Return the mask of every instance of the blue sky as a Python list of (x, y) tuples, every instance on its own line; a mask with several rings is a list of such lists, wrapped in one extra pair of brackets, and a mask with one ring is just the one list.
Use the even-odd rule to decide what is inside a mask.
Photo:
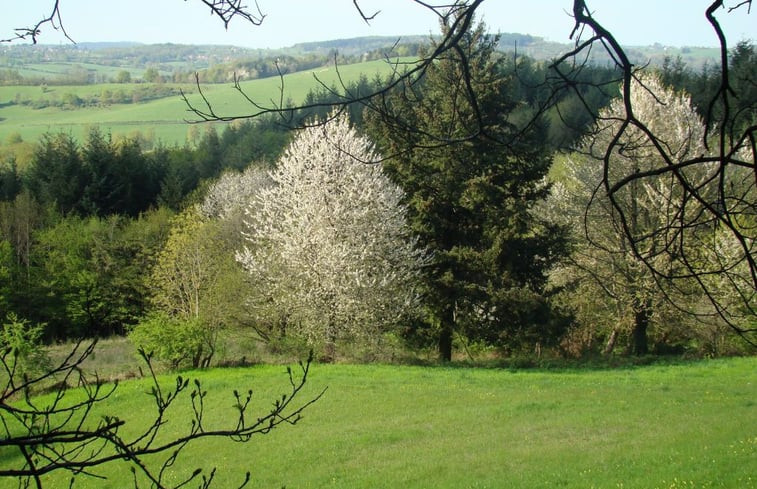
[[(360, 0), (364, 12), (382, 11), (370, 25), (362, 21), (350, 0), (258, 0), (261, 9), (267, 16), (262, 26), (256, 28), (237, 19), (227, 31), (199, 0), (61, 0), (61, 12), (66, 30), (75, 41), (134, 41), (148, 43), (218, 44), (262, 48), (285, 47), (300, 42), (378, 35), (397, 36), (437, 32), (437, 25), (433, 15), (410, 0)], [(674, 46), (714, 46), (718, 40), (703, 17), (710, 0), (586, 0), (596, 17), (625, 45), (644, 45), (656, 43)], [(484, 20), (491, 31), (531, 34), (559, 42), (568, 42), (573, 20), (568, 15), (572, 0), (486, 0), (481, 10)], [(54, 0), (27, 0), (23, 2), (4, 0), (12, 8), (4, 8), (0, 24), (0, 38), (10, 37), (14, 27), (30, 25), (49, 13)], [(732, 44), (743, 39), (757, 40), (757, 12), (749, 13), (743, 8), (734, 13), (721, 12), (719, 16)], [(43, 34), (42, 42), (54, 44), (66, 41), (48, 28)], [(726, 5), (736, 5), (737, 0), (726, 1)]]

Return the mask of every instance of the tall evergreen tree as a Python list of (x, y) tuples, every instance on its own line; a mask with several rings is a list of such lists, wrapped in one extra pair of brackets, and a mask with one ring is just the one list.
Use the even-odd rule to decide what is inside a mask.
[(510, 97), (518, 77), (504, 73), (502, 59), (495, 51), (498, 38), (486, 34), (483, 24), (467, 30), (454, 23), (441, 26), (445, 35), (451, 29), (460, 29), (461, 41), (457, 48), (438, 56), (418, 83), (406, 84), (387, 96), (382, 107), (368, 116), (370, 130), (389, 159), (385, 163), (386, 172), (406, 191), (410, 221), (422, 244), (434, 252), (434, 263), (427, 277), (430, 316), (429, 320), (442, 359), (451, 360), (454, 333), (465, 334), (468, 338), (505, 346), (544, 342), (557, 335), (547, 329), (556, 324), (542, 292), (546, 273), (555, 255), (561, 253), (564, 242), (560, 229), (539, 222), (530, 211), (534, 203), (544, 198), (548, 190), (542, 182), (550, 166), (545, 127), (533, 124), (526, 128), (518, 127), (519, 101)]
[(31, 164), (26, 173), (26, 184), (34, 198), (44, 205), (54, 205), (61, 214), (76, 213), (80, 211), (81, 197), (88, 182), (88, 176), (83, 164), (78, 144), (72, 136), (64, 133), (45, 134), (35, 150)]

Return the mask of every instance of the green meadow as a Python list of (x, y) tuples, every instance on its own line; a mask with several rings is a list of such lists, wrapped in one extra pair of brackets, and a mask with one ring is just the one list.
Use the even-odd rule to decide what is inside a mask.
[[(305, 410), (303, 419), (296, 426), (285, 426), (245, 443), (218, 441), (197, 443), (185, 452), (174, 470), (187, 475), (198, 466), (218, 468), (214, 487), (237, 487), (248, 470), (252, 473), (251, 488), (573, 488), (671, 489), (688, 488), (757, 488), (757, 357), (609, 369), (598, 368), (534, 369), (520, 370), (446, 366), (314, 365), (300, 401), (307, 401), (326, 389), (321, 399)], [(258, 412), (262, 413), (278, 395), (287, 392), (288, 382), (283, 365), (259, 366), (184, 372), (185, 376), (199, 379), (208, 393), (207, 427), (220, 427), (233, 421), (232, 390), (254, 389)], [(133, 427), (148, 422), (152, 413), (145, 379), (124, 382), (105, 406), (105, 412), (117, 413)], [(81, 478), (76, 488), (130, 488), (130, 473), (125, 466), (112, 466), (100, 471), (108, 480)], [(188, 399), (179, 399), (183, 409), (172, 413), (166, 429), (175, 436), (188, 426)], [(47, 487), (63, 487), (65, 478), (57, 478)], [(172, 375), (160, 378), (167, 387), (175, 383)], [(16, 487), (9, 479), (1, 487)]]
[(129, 71), (133, 76), (140, 75), (145, 71), (144, 69), (113, 66), (107, 66), (99, 64), (89, 63), (59, 62), (59, 63), (46, 62), (44, 63), (25, 63), (21, 68), (17, 70), (20, 75), (26, 77), (35, 77), (39, 78), (50, 77), (52, 78), (65, 75), (74, 72), (86, 70), (88, 72), (105, 79), (113, 78), (120, 72), (124, 70)]
[[(26, 141), (35, 142), (46, 132), (65, 132), (82, 139), (92, 126), (98, 126), (116, 136), (131, 136), (138, 131), (154, 141), (170, 146), (184, 144), (191, 133), (188, 122), (197, 120), (180, 96), (176, 95), (143, 102), (70, 108), (66, 107), (48, 107), (36, 109), (29, 105), (19, 104), (17, 100), (60, 100), (72, 94), (83, 99), (108, 91), (124, 91), (128, 93), (145, 87), (145, 84), (95, 84), (76, 86), (0, 86), (0, 144), (6, 143), (9, 135), (18, 134)], [(319, 80), (328, 86), (338, 86), (340, 77), (346, 81), (356, 80), (362, 75), (372, 78), (378, 74), (387, 75), (393, 67), (382, 60), (363, 63), (340, 66), (338, 71), (332, 66), (288, 74), (283, 77), (283, 95), (281, 78), (275, 77), (242, 82), (241, 86), (248, 97), (257, 103), (269, 106), (282, 100), (302, 101), (310, 90), (320, 88)], [(249, 102), (234, 88), (232, 83), (201, 86), (217, 114), (225, 116), (244, 116), (254, 111)], [(205, 108), (196, 86), (188, 85), (165, 84), (164, 86), (184, 90), (192, 104)]]

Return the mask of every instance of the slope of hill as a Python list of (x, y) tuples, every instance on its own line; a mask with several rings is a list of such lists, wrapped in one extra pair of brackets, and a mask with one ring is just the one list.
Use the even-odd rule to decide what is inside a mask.
[[(0, 145), (12, 140), (36, 141), (42, 133), (64, 131), (82, 138), (90, 126), (98, 125), (115, 136), (140, 134), (148, 143), (182, 144), (198, 132), (185, 123), (192, 118), (178, 92), (195, 92), (194, 77), (197, 72), (204, 85), (219, 113), (238, 115), (249, 113), (247, 101), (228, 83), (236, 77), (242, 80), (245, 90), (255, 99), (266, 103), (281, 98), (278, 73), (286, 73), (286, 99), (302, 100), (309, 90), (318, 86), (312, 75), (316, 73), (329, 85), (337, 80), (332, 60), (338, 52), (342, 73), (346, 80), (354, 80), (362, 73), (369, 76), (390, 68), (380, 61), (364, 62), (380, 59), (388, 52), (396, 56), (414, 56), (420, 44), (428, 41), (428, 36), (408, 36), (399, 40), (394, 37), (369, 37), (297, 44), (286, 49), (274, 50), (249, 49), (231, 46), (147, 45), (132, 43), (86, 43), (78, 45), (0, 45)], [(717, 50), (706, 48), (673, 48), (656, 45), (628, 48), (629, 54), (637, 64), (661, 64), (666, 57), (678, 58), (696, 70), (705, 62), (717, 63)], [(552, 59), (569, 49), (571, 45), (548, 42), (541, 38), (527, 35), (506, 33), (500, 35), (500, 49), (526, 55), (538, 60)], [(597, 55), (592, 62), (609, 65), (610, 59)], [(158, 83), (144, 83), (147, 79)]]
[[(0, 144), (10, 140), (36, 141), (44, 132), (67, 132), (78, 138), (84, 137), (91, 126), (98, 126), (115, 136), (140, 134), (149, 143), (161, 142), (167, 145), (182, 145), (197, 134), (197, 128), (186, 123), (196, 119), (178, 93), (182, 89), (192, 104), (203, 104), (196, 87), (190, 84), (100, 84), (96, 85), (31, 87), (27, 86), (0, 86)], [(284, 87), (283, 100), (291, 99), (296, 102), (304, 99), (310, 90), (318, 88), (321, 83), (330, 85), (338, 82), (336, 70), (331, 66), (288, 74), (283, 77)], [(253, 110), (248, 101), (230, 84), (203, 85), (203, 90), (217, 112), (224, 115), (245, 115)], [(250, 98), (264, 106), (281, 99), (281, 80), (278, 76), (243, 82), (240, 86)], [(340, 77), (346, 81), (356, 80), (362, 75), (371, 76), (388, 72), (392, 67), (380, 61), (339, 66)], [(150, 88), (161, 91), (166, 95), (145, 101), (132, 100), (136, 93), (150, 93)], [(121, 96), (128, 98), (131, 103), (110, 103), (102, 101), (107, 94), (117, 98)]]

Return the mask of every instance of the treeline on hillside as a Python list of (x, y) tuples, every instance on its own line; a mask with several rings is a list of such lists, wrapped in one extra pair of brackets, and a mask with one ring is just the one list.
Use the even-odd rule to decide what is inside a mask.
[[(270, 76), (315, 68), (332, 63), (336, 54), (341, 64), (397, 57), (415, 56), (420, 46), (429, 42), (429, 36), (405, 36), (399, 39), (392, 37), (366, 37), (297, 44), (291, 47), (273, 50), (251, 49), (232, 46), (212, 46), (168, 44), (143, 45), (132, 43), (85, 43), (59, 46), (23, 45), (0, 46), (0, 85), (78, 85), (115, 82), (125, 73), (131, 74), (130, 81), (192, 83), (197, 72), (205, 83), (229, 82), (236, 75), (243, 80)], [(705, 64), (717, 64), (719, 54), (716, 49), (698, 48), (675, 48), (656, 45), (647, 47), (634, 47), (627, 50), (631, 59), (639, 65), (661, 65), (665, 58), (679, 58), (698, 70)], [(498, 50), (509, 55), (515, 52), (543, 61), (558, 57), (571, 46), (524, 34), (505, 33), (498, 35)], [(610, 66), (611, 60), (595, 52), (589, 62), (601, 66)], [(99, 70), (85, 65), (98, 65), (108, 70)], [(48, 71), (44, 64), (56, 65)]]
[[(659, 71), (662, 82), (667, 85), (689, 94), (699, 114), (706, 119), (723, 120), (730, 126), (735, 120), (739, 126), (731, 129), (742, 129), (754, 124), (756, 120), (754, 116), (757, 97), (757, 85), (754, 74), (757, 69), (757, 54), (752, 43), (748, 41), (742, 41), (731, 49), (729, 58), (729, 81), (735, 93), (739, 94), (732, 106), (726, 107), (719, 103), (712, 104), (713, 97), (720, 84), (722, 73), (718, 65), (706, 64), (700, 69), (695, 69), (684, 63), (681, 58), (666, 58)], [(727, 112), (729, 117), (722, 117)]]
[(255, 58), (264, 56), (268, 51), (228, 46), (211, 46), (170, 44), (160, 44), (144, 45), (133, 43), (78, 43), (80, 44), (50, 45), (4, 45), (0, 50), (0, 57), (3, 65), (12, 69), (27, 64), (53, 63), (90, 64), (121, 68), (131, 67), (144, 69), (150, 66), (165, 63), (179, 63), (189, 68), (202, 69), (214, 64), (230, 62), (241, 57)]
[[(399, 56), (406, 57), (415, 56), (421, 44), (403, 44), (392, 47), (391, 51), (386, 48), (375, 49), (357, 54), (344, 54), (336, 49), (325, 54), (312, 54), (295, 56), (289, 55), (283, 55), (254, 59), (240, 60), (217, 65), (197, 72), (200, 81), (206, 83), (217, 83), (237, 80), (247, 80), (277, 76), (334, 64), (335, 60), (341, 65), (384, 59), (388, 56), (395, 58)], [(187, 73), (174, 73), (170, 81), (188, 81)], [(194, 74), (190, 74), (193, 81)]]
[(57, 212), (64, 215), (94, 216), (123, 215), (133, 217), (161, 203), (176, 209), (187, 195), (196, 189), (202, 181), (216, 178), (223, 170), (244, 168), (253, 161), (273, 161), (289, 138), (288, 131), (270, 120), (238, 123), (227, 126), (220, 136), (212, 126), (208, 126), (193, 146), (173, 147), (160, 147), (148, 152), (142, 150), (139, 139), (122, 138), (117, 143), (97, 128), (92, 129), (84, 143), (80, 143), (67, 133), (47, 134), (41, 138), (34, 151), (31, 163), (21, 172), (12, 157), (0, 167), (0, 199), (10, 202), (25, 190), (41, 205), (51, 207)]
[[(213, 314), (213, 328), (196, 318), (182, 319), (183, 302), (170, 296), (172, 272), (188, 266), (183, 251), (200, 250), (189, 261), (206, 260), (205, 270), (225, 271), (193, 293), (211, 295), (214, 304), (226, 304), (231, 294), (256, 286), (239, 278), (240, 269), (232, 258), (244, 245), (244, 209), (259, 189), (271, 185), (263, 176), (279, 159), (294, 135), (282, 125), (328, 114), (323, 110), (293, 113), (290, 120), (275, 118), (231, 124), (220, 134), (209, 128), (193, 146), (142, 150), (136, 140), (115, 141), (96, 129), (81, 144), (65, 134), (47, 134), (37, 145), (30, 165), (21, 171), (12, 159), (1, 163), (0, 174), (0, 311), (44, 327), (46, 341), (123, 334), (138, 324), (151, 324), (180, 338), (187, 331), (218, 331), (217, 327), (249, 327), (281, 349), (296, 337), (297, 320), (285, 311), (267, 316), (243, 310), (244, 297), (221, 309), (228, 315)], [(491, 346), (510, 352), (543, 348), (561, 349), (575, 319), (573, 305), (559, 302), (547, 285), (549, 268), (562, 260), (570, 251), (564, 229), (534, 218), (529, 209), (545, 199), (546, 189), (541, 183), (556, 152), (576, 146), (597, 112), (617, 93), (614, 71), (588, 66), (582, 74), (586, 89), (581, 98), (570, 92), (561, 93), (558, 107), (528, 129), (528, 138), (500, 153), (481, 140), (462, 147), (459, 154), (407, 139), (412, 134), (396, 132), (356, 104), (350, 107), (352, 121), (386, 153), (414, 156), (387, 164), (387, 173), (412, 199), (405, 203), (408, 220), (423, 247), (438, 246), (437, 261), (429, 270), (426, 313), (410, 318), (402, 328), (386, 333), (416, 346), (441, 348)], [(518, 122), (531, 120), (550, 93), (542, 81), (550, 74), (544, 62), (495, 56), (489, 39), (479, 34), (468, 40), (481, 58), (483, 95), (491, 112), (484, 114), (492, 132), (505, 140), (518, 132)], [(410, 90), (387, 94), (387, 106), (418, 118), (419, 124), (438, 124), (446, 119), (427, 116), (456, 108), (448, 100), (455, 65), (439, 64), (424, 82), (424, 92), (409, 98)], [(659, 76), (677, 89), (691, 89), (693, 101), (710, 100), (713, 71), (695, 72), (671, 60)], [(691, 348), (701, 352), (702, 346), (679, 329), (660, 324), (649, 351)], [(756, 63), (752, 45), (739, 45), (732, 60), (745, 84)], [(210, 197), (237, 205), (232, 221), (221, 219), (218, 211), (199, 211), (197, 207)], [(326, 89), (310, 93), (307, 103), (327, 103), (340, 95)], [(607, 340), (608, 330), (596, 330), (588, 351), (596, 351)], [(373, 82), (365, 78), (350, 86), (351, 93), (369, 93)], [(435, 200), (444, 194), (454, 202), (448, 209)], [(406, 152), (407, 145), (431, 148), (420, 152)], [(460, 321), (451, 330), (439, 318)], [(261, 302), (268, 308), (279, 299), (272, 297)], [(698, 110), (703, 113), (711, 108), (699, 101)], [(460, 161), (477, 163), (454, 169)], [(220, 250), (229, 251), (220, 263)]]
[(36, 109), (42, 109), (50, 107), (55, 107), (63, 109), (73, 109), (96, 106), (106, 106), (116, 104), (128, 104), (144, 102), (179, 95), (180, 91), (178, 87), (159, 84), (148, 84), (124, 89), (104, 89), (98, 93), (83, 95), (71, 92), (58, 93), (46, 89), (47, 85), (43, 86), (42, 92), (36, 97), (17, 95), (5, 104), (12, 105), (21, 105)]
[[(306, 52), (302, 54), (291, 54), (263, 51), (247, 54), (249, 50), (230, 48), (222, 56), (214, 51), (206, 55), (201, 47), (177, 46), (177, 52), (172, 51), (172, 45), (128, 48), (113, 50), (101, 50), (85, 55), (79, 51), (63, 49), (60, 53), (53, 48), (43, 51), (6, 51), (0, 71), (0, 85), (83, 85), (103, 83), (150, 82), (194, 83), (197, 75), (202, 83), (218, 83), (239, 80), (249, 80), (269, 77), (317, 68), (331, 64), (337, 59), (339, 64), (349, 64), (400, 56), (415, 56), (421, 43), (405, 43), (393, 46), (384, 39), (384, 46), (356, 53), (342, 53), (338, 49), (326, 50), (317, 47), (316, 52)], [(24, 75), (20, 71), (26, 64), (64, 62), (72, 66), (57, 72), (46, 72), (41, 69), (27, 70)], [(108, 75), (93, 68), (86, 68), (82, 63), (95, 64), (105, 67), (119, 67), (123, 69), (114, 75)], [(142, 72), (141, 76), (132, 75), (132, 71)], [(188, 52), (187, 56), (181, 57), (177, 53)]]

